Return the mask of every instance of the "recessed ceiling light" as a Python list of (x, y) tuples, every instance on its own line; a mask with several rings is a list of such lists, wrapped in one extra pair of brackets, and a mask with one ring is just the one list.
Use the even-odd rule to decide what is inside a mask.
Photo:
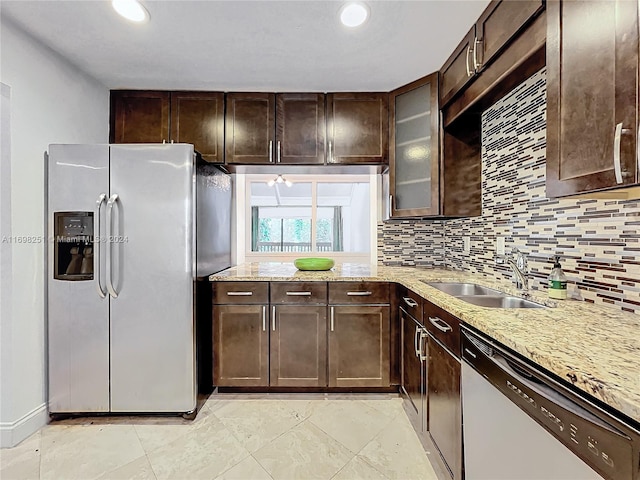
[(137, 0), (112, 0), (112, 5), (117, 13), (128, 20), (138, 23), (146, 22), (149, 18), (149, 14), (145, 7)]
[(350, 2), (343, 6), (340, 12), (340, 19), (343, 24), (348, 27), (356, 27), (362, 25), (367, 19), (369, 15), (369, 9), (365, 4), (357, 2)]

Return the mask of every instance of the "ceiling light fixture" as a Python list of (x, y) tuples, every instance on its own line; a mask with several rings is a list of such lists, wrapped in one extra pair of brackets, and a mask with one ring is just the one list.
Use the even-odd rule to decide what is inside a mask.
[(112, 6), (117, 13), (128, 20), (138, 23), (142, 23), (149, 20), (149, 13), (145, 7), (137, 0), (112, 0)]
[(343, 24), (348, 27), (356, 27), (362, 25), (367, 19), (369, 15), (369, 8), (365, 4), (358, 2), (349, 2), (342, 7), (340, 11), (340, 19)]
[(284, 183), (287, 187), (291, 187), (293, 184), (292, 182), (286, 179), (280, 174), (273, 179), (267, 182), (267, 185), (270, 187), (274, 186), (277, 182), (279, 184)]

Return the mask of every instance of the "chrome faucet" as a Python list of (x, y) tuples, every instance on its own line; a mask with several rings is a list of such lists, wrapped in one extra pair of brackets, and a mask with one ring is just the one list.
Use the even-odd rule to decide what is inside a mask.
[(528, 272), (527, 259), (526, 255), (514, 246), (511, 255), (506, 258), (506, 263), (511, 267), (516, 286), (516, 288), (522, 290), (522, 296), (529, 296)]

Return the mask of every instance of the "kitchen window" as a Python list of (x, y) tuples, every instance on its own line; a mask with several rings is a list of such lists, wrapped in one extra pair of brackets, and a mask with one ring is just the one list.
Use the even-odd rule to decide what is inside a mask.
[(366, 175), (352, 176), (343, 175), (335, 176), (288, 175), (282, 175), (286, 181), (274, 182), (276, 175), (246, 175), (245, 191), (246, 195), (245, 235), (244, 252), (246, 261), (286, 261), (305, 256), (320, 256), (333, 258), (340, 262), (371, 262), (371, 251), (376, 249), (371, 243), (375, 236), (375, 212), (371, 208), (377, 204), (371, 194), (375, 191), (375, 176)]

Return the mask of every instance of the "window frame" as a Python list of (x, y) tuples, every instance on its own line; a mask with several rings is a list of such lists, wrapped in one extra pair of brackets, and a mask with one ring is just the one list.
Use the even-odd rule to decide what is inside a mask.
[(316, 245), (317, 197), (317, 183), (366, 183), (369, 187), (369, 252), (363, 252), (255, 252), (251, 251), (251, 183), (265, 183), (274, 178), (276, 174), (245, 174), (236, 179), (238, 186), (243, 185), (238, 190), (237, 201), (243, 205), (237, 210), (244, 213), (238, 216), (237, 235), (238, 263), (254, 262), (291, 262), (296, 258), (313, 256), (334, 258), (337, 263), (377, 263), (377, 202), (378, 180), (375, 174), (306, 175), (302, 174), (282, 174), (286, 179), (294, 183), (311, 183), (311, 220), (312, 224), (311, 239), (312, 245)]

